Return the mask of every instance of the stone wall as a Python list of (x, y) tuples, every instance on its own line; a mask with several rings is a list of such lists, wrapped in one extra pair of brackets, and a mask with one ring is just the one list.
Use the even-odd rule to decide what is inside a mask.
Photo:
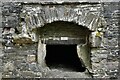
[[(2, 41), (3, 47), (2, 55), (3, 54), (5, 54), (1, 56), (3, 61), (4, 68), (0, 69), (1, 70), (3, 70), (3, 74), (2, 76), (3, 78), (7, 78), (12, 77), (10, 78), (18, 77), (22, 77), (20, 78), (27, 77), (33, 77), (38, 75), (34, 73), (34, 71), (38, 71), (40, 69), (37, 69), (35, 61), (36, 61), (36, 55), (37, 47), (36, 43), (31, 44), (33, 45), (27, 44), (14, 44), (13, 41), (13, 37), (12, 39), (13, 34), (18, 34), (18, 31), (16, 29), (17, 26), (19, 26), (19, 13), (21, 9), (21, 5), (12, 3), (3, 3), (2, 6), (2, 24), (3, 30), (2, 35), (3, 43)], [(29, 64), (29, 63), (33, 63), (34, 64)], [(1, 49), (1, 44), (0, 47)], [(2, 65), (1, 63), (0, 65)]]
[(104, 42), (105, 45), (103, 46), (107, 49), (108, 53), (107, 60), (108, 64), (107, 62), (107, 67), (108, 71), (107, 74), (110, 75), (111, 78), (119, 76), (118, 75), (118, 70), (119, 66), (118, 68), (119, 62), (119, 58), (120, 60), (119, 53), (119, 48), (118, 44), (119, 40), (118, 41), (119, 31), (119, 16), (120, 12), (119, 9), (119, 5), (120, 3), (116, 3), (115, 2), (111, 3), (105, 3), (103, 4), (104, 12), (105, 13), (103, 13), (106, 20), (108, 24), (106, 28), (105, 29), (105, 33), (104, 38), (105, 42), (104, 40), (105, 44)]
[(98, 48), (93, 48), (91, 52), (92, 54), (92, 59), (91, 59), (93, 63), (92, 64), (94, 72), (98, 74), (94, 75), (96, 77), (101, 77), (99, 76), (104, 77), (116, 78), (118, 75), (117, 76), (118, 72), (119, 58), (119, 54), (118, 39), (118, 35), (119, 35), (118, 31), (119, 23), (118, 25), (119, 19), (118, 21), (119, 17), (119, 8), (118, 10), (119, 3), (112, 2), (114, 3), (102, 3), (103, 10), (102, 14), (103, 14), (106, 21), (107, 21), (107, 25), (104, 29), (104, 34), (102, 43), (101, 48), (97, 49)]
[[(11, 3), (9, 7), (9, 3), (7, 7), (4, 7), (8, 4), (7, 3), (3, 3), (2, 12), (2, 24), (3, 22), (2, 27), (5, 29), (0, 28), (0, 33), (1, 31), (2, 35), (0, 35), (0, 64), (0, 71), (4, 70), (3, 71), (3, 76), (4, 78), (9, 77), (43, 77), (46, 70), (45, 69), (41, 69), (39, 65), (38, 65), (36, 61), (37, 49), (37, 43), (29, 44), (14, 44), (12, 39), (12, 35), (20, 32), (15, 28), (19, 26), (19, 11), (21, 8), (21, 4), (16, 4), (16, 5)], [(118, 25), (119, 14), (120, 14), (118, 9), (119, 3), (115, 3), (111, 2), (113, 3), (102, 3), (102, 5), (98, 6), (99, 5), (94, 6), (96, 10), (90, 11), (95, 14), (97, 11), (99, 8), (101, 11), (101, 17), (102, 15), (105, 19), (107, 23), (107, 25), (103, 30), (104, 35), (103, 37), (101, 46), (97, 47), (91, 47), (91, 53), (92, 69), (92, 73), (94, 73), (94, 77), (99, 78), (116, 78), (118, 73), (118, 62), (120, 58), (119, 56), (118, 37), (118, 31), (119, 23)], [(85, 7), (83, 8), (88, 9), (88, 6), (88, 5)], [(3, 29), (3, 34), (2, 32)], [(4, 64), (4, 69), (3, 67)], [(91, 9), (90, 6), (89, 7)], [(98, 9), (96, 9), (97, 7)], [(101, 9), (102, 7), (102, 11)], [(2, 50), (3, 47), (3, 51)], [(3, 64), (2, 62), (3, 60)], [(5, 8), (7, 9), (4, 9)], [(1, 40), (2, 39), (4, 40)], [(3, 46), (2, 45), (3, 43)]]
[(0, 2), (0, 78), (1, 80), (3, 68), (2, 59), (3, 54), (2, 51), (3, 48), (2, 43), (2, 15), (1, 11), (2, 13), (1, 8), (2, 4)]

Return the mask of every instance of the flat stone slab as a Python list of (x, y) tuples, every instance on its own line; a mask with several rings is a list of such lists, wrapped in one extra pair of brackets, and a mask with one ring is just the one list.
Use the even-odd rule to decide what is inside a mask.
[(90, 75), (85, 72), (72, 72), (64, 71), (56, 69), (53, 69), (49, 71), (49, 73), (48, 71), (44, 77), (47, 78), (91, 78)]

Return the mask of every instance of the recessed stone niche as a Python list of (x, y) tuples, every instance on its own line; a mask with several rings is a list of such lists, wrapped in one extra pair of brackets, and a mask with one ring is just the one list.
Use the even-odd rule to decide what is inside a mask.
[(37, 29), (37, 31), (39, 35), (38, 51), (37, 58), (38, 59), (38, 63), (44, 67), (49, 66), (47, 67), (53, 68), (59, 66), (57, 67), (61, 67), (58, 65), (65, 66), (63, 67), (68, 68), (73, 69), (73, 70), (82, 72), (85, 71), (86, 68), (90, 69), (91, 68), (90, 55), (90, 47), (89, 36), (91, 32), (89, 29), (82, 26), (76, 24), (72, 22), (58, 21), (55, 22), (47, 24), (43, 27)]

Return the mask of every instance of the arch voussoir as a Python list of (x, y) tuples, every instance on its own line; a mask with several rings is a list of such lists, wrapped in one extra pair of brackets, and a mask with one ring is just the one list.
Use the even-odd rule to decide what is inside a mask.
[(83, 26), (87, 28), (91, 31), (96, 31), (97, 29), (98, 28), (105, 25), (105, 21), (102, 17), (101, 18), (99, 14), (94, 14), (89, 11), (90, 10), (86, 11), (81, 7), (74, 7), (62, 5), (63, 6), (59, 6), (51, 5), (53, 6), (48, 5), (44, 6), (39, 5), (35, 6), (27, 6), (29, 5), (25, 6), (24, 6), (22, 14), (21, 12), (22, 17), (26, 18), (25, 19), (26, 26), (27, 32), (25, 33), (29, 33), (35, 40), (34, 36), (35, 38), (36, 34), (35, 35), (34, 30), (40, 27), (43, 27), (45, 24), (50, 23), (57, 21), (62, 21), (73, 22), (79, 25)]

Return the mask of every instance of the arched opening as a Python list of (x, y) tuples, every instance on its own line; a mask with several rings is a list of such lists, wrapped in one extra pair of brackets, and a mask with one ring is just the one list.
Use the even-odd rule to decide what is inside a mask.
[(81, 38), (85, 39), (88, 35), (89, 37), (90, 32), (91, 31), (87, 28), (83, 26), (81, 26), (77, 24), (72, 22), (62, 21), (54, 21), (56, 22), (49, 23), (38, 29), (38, 33), (39, 33), (41, 38), (57, 37), (63, 37), (76, 38), (80, 38), (83, 39)]
[[(89, 49), (89, 47), (88, 47), (81, 51), (82, 53), (79, 52), (77, 46), (80, 45), (84, 45), (88, 46), (89, 45), (89, 41), (88, 38), (90, 33), (89, 29), (82, 26), (80, 26), (71, 22), (58, 21), (56, 22), (50, 23), (45, 25), (45, 26), (38, 29), (38, 33), (40, 34), (40, 41), (41, 41), (39, 45), (40, 45), (38, 54), (40, 54), (41, 55), (37, 57), (41, 60), (38, 60), (38, 62), (42, 60), (50, 69), (56, 68), (57, 69), (63, 69), (65, 71), (71, 71), (84, 72), (86, 70), (86, 66), (85, 64), (90, 64), (90, 62), (88, 63), (87, 62), (86, 59), (82, 61), (81, 54), (86, 55), (82, 58), (86, 57), (88, 58), (87, 60), (90, 61)], [(43, 43), (46, 46), (42, 47)], [(44, 55), (44, 59), (43, 57), (40, 57)]]

